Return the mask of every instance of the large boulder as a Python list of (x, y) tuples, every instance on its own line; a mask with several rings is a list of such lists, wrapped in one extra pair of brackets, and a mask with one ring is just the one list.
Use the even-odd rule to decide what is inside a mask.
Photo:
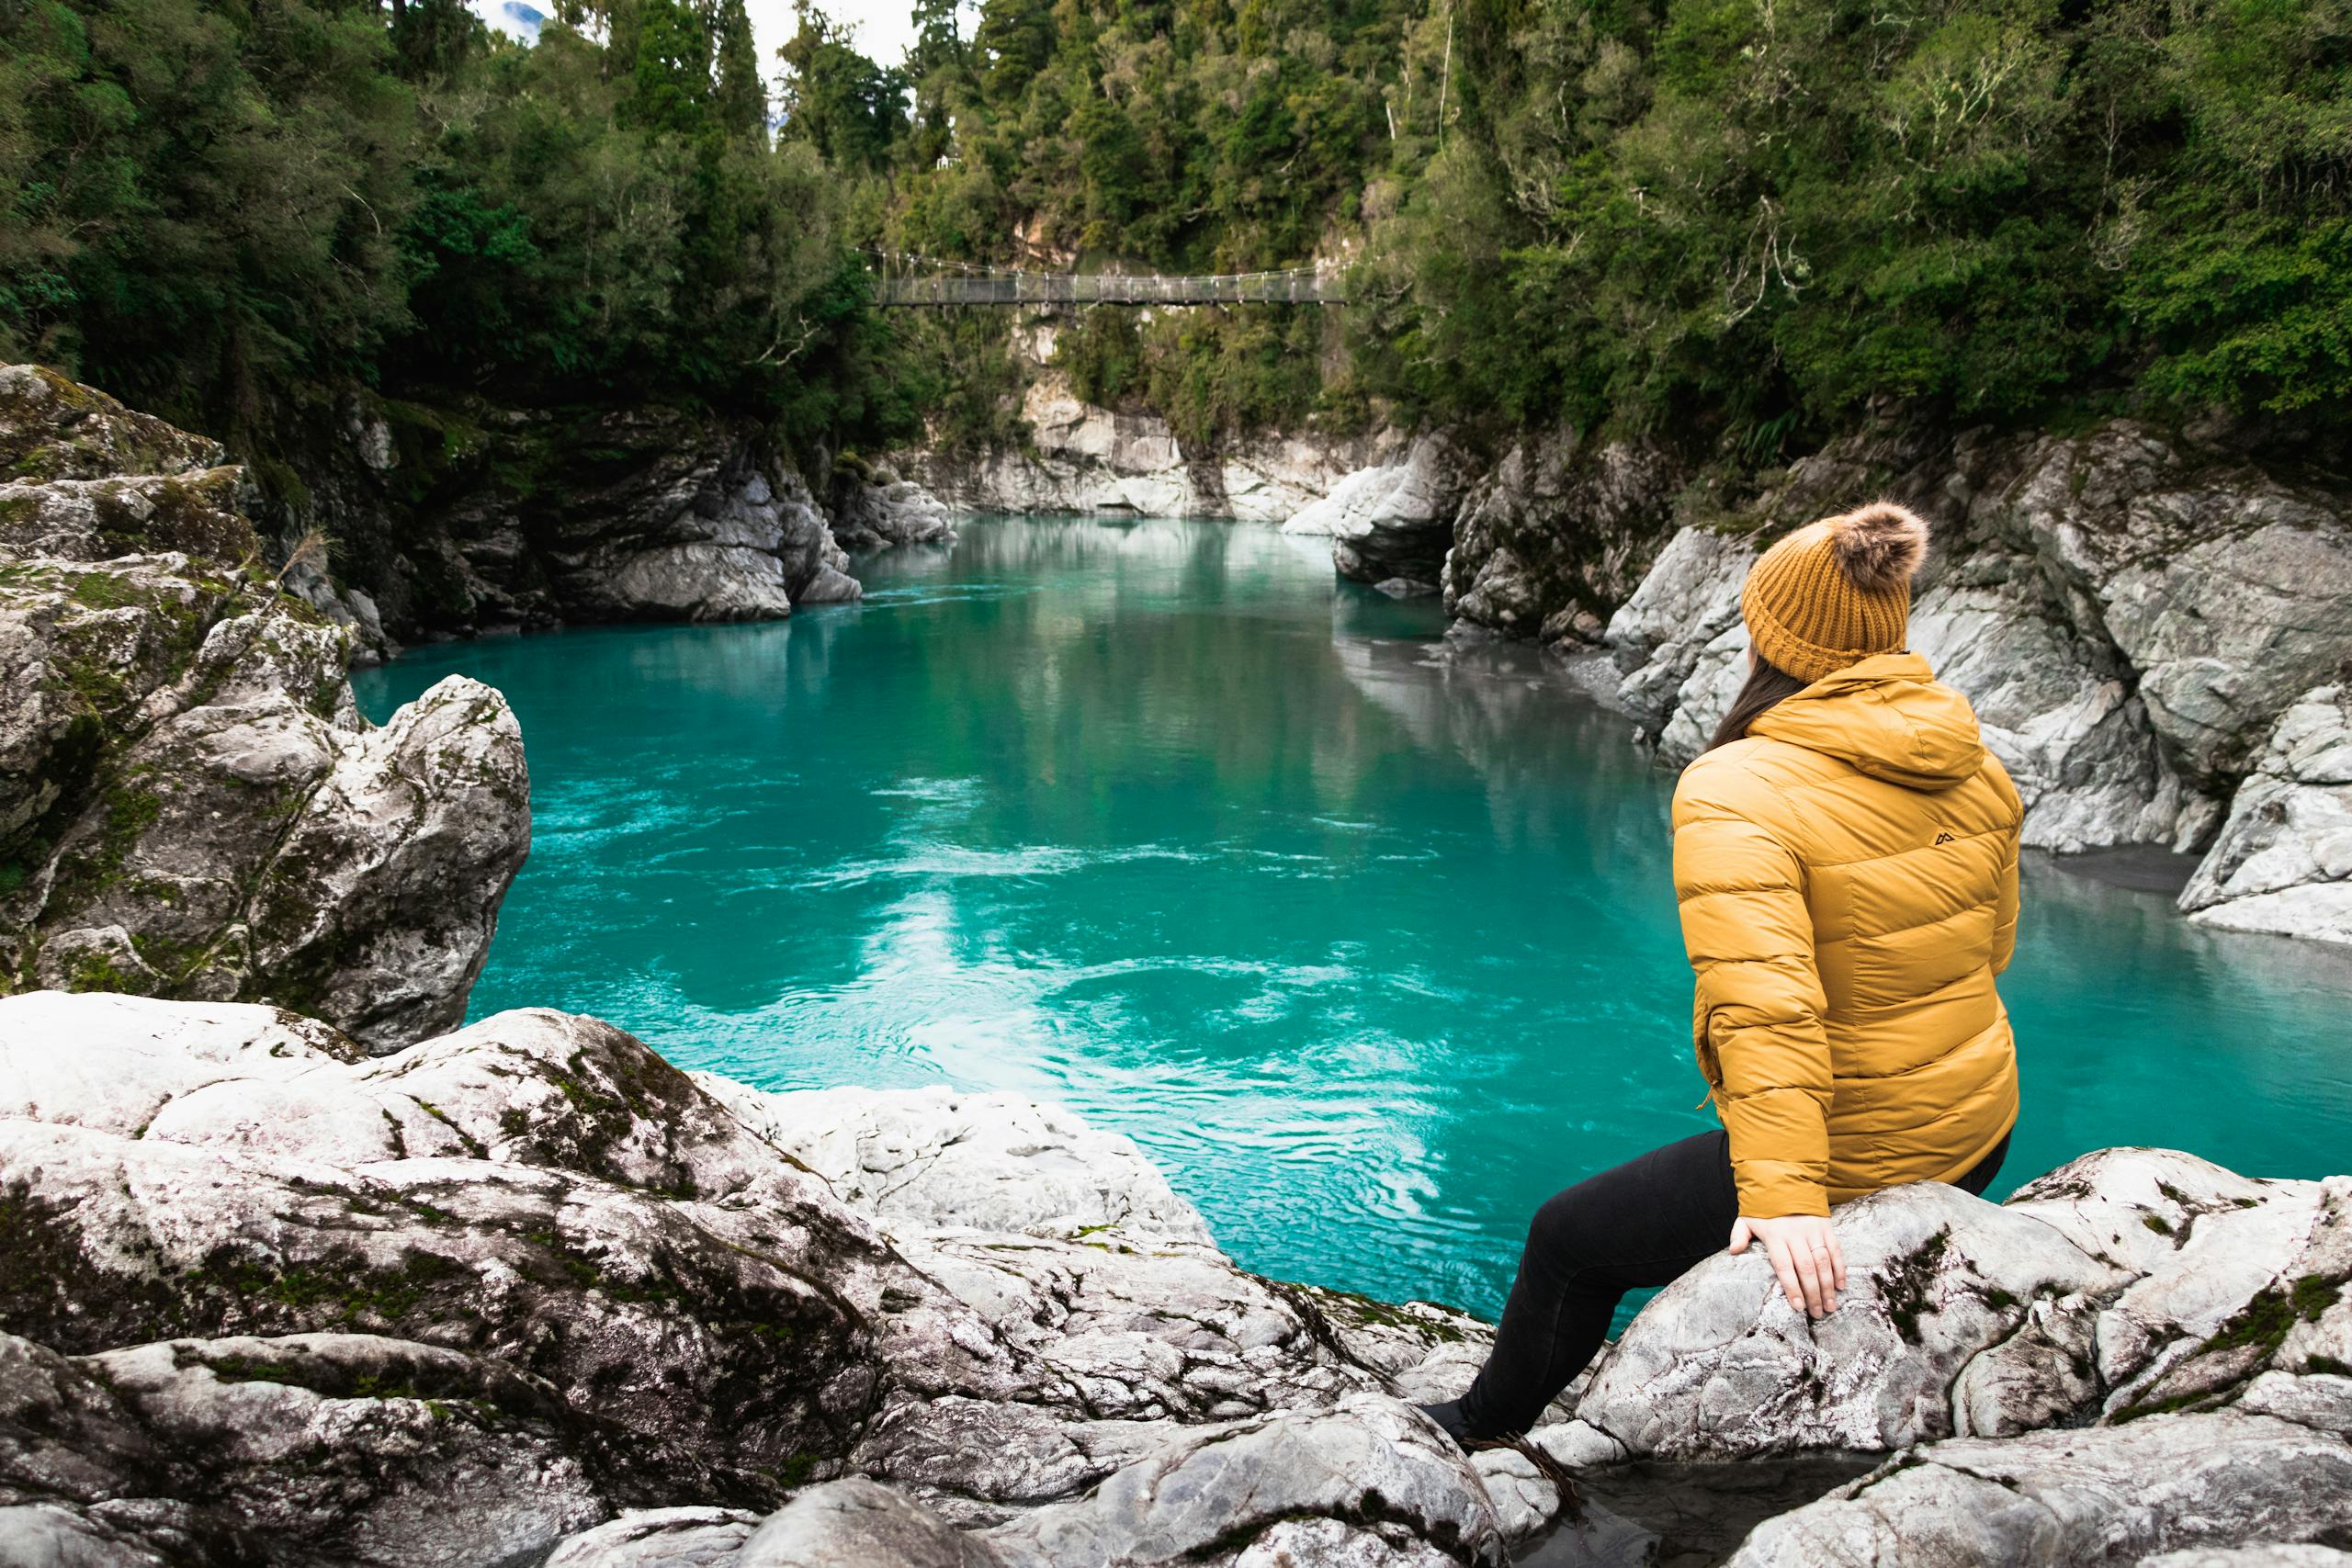
[(825, 1179), (841, 1199), (894, 1230), (942, 1226), (1073, 1236), (1115, 1228), (1190, 1242), (1210, 1242), (1206, 1223), (1130, 1139), (1092, 1129), (1065, 1110), (1007, 1093), (962, 1093), (943, 1086), (913, 1090), (836, 1089), (763, 1092), (716, 1074), (696, 1073), (693, 1079), (746, 1125)]
[(1391, 461), (1351, 476), (1317, 505), (1302, 510), (1284, 525), (1289, 531), (1329, 535), (1332, 538), (1333, 563), (1340, 575), (1361, 582), (1437, 586), (1452, 540), (1453, 519), (1475, 476), (1467, 455), (1443, 434), (1424, 434)]
[[(1905, 1453), (1862, 1480), (1759, 1527), (1730, 1561), (1730, 1568), (1838, 1568), (1893, 1562), (1941, 1565), (2143, 1562), (2181, 1549), (2311, 1540), (2352, 1531), (2352, 1444), (2291, 1422), (2233, 1413), (2158, 1418), (2129, 1427), (2041, 1432), (2000, 1442), (1963, 1438)], [(2261, 1563), (2293, 1562), (2265, 1550), (2243, 1560)]]
[[(2258, 1182), (2171, 1151), (2116, 1149), (2086, 1156), (1995, 1205), (1934, 1183), (1893, 1190), (1842, 1206), (1837, 1218), (1851, 1285), (1837, 1313), (1813, 1323), (1785, 1304), (1760, 1258), (1718, 1255), (1662, 1291), (1600, 1361), (1574, 1411), (1575, 1426), (1601, 1434), (1628, 1456), (1716, 1461), (1830, 1447), (1879, 1452), (1959, 1435), (2006, 1437), (2052, 1425), (2130, 1421), (2151, 1412), (2230, 1403), (2268, 1371), (2301, 1378), (2330, 1371), (2340, 1338), (2352, 1331), (2352, 1303), (2339, 1300), (2352, 1269), (2352, 1179)], [(1593, 1450), (1589, 1436), (1538, 1434), (1539, 1441)]]
[(0, 442), (27, 451), (19, 469), (79, 476), (0, 485), (0, 982), (219, 999), (273, 999), (321, 1014), (371, 1044), (390, 1048), (455, 1024), (485, 956), (501, 899), (528, 849), (529, 808), (519, 729), (498, 693), (454, 676), (375, 729), (359, 715), (345, 674), (350, 637), (265, 572), (237, 468), (90, 477), (108, 455), (195, 464), (216, 455), (50, 373), (19, 367), (1, 372)]
[(1697, 754), (1744, 677), (1747, 637), (1739, 605), (1740, 588), (1758, 551), (1752, 540), (1711, 527), (1686, 526), (1669, 539), (1634, 592), (1610, 619), (1604, 636), (1620, 675), (1614, 700), (1662, 737), (1662, 759), (1679, 763)]
[(2029, 554), (1988, 547), (1940, 565), (1912, 609), (1911, 644), (1947, 682), (1968, 694), (1983, 727), (1986, 743), (2007, 769), (2027, 808), (2023, 840), (2030, 846), (2064, 852), (2135, 843), (2194, 843), (2212, 822), (2212, 806), (2188, 787), (2164, 761), (2127, 663), (2101, 636), (2080, 629), (2059, 592)]
[(1975, 1356), (2014, 1336), (2037, 1299), (2105, 1295), (2126, 1283), (2125, 1272), (2084, 1252), (2049, 1225), (1943, 1186), (1929, 1185), (1871, 1195), (1842, 1208), (1838, 1225), (1851, 1286), (1838, 1311), (1815, 1323), (1789, 1306), (1761, 1258), (1719, 1255), (1663, 1291), (1600, 1368), (1576, 1411), (1577, 1419), (1613, 1437), (1630, 1454), (1710, 1461), (1812, 1448), (1884, 1451), (1952, 1432), (1951, 1385)]
[(2352, 1178), (2318, 1182), (2251, 1180), (2178, 1152), (2119, 1148), (2084, 1156), (1995, 1205), (1933, 1184), (1887, 1191), (1842, 1207), (1837, 1217), (1850, 1281), (1838, 1312), (1813, 1323), (1788, 1308), (1756, 1259), (1714, 1258), (1661, 1292), (1604, 1356), (1569, 1420), (1538, 1428), (1532, 1444), (1571, 1469), (1642, 1457), (1717, 1461), (1821, 1449), (1896, 1452), (1877, 1471), (1758, 1529), (1734, 1561), (1745, 1564), (2128, 1561), (2172, 1548), (2333, 1539), (2352, 1526)]
[[(277, 1518), (289, 1562), (325, 1539), (407, 1540), (368, 1561), (454, 1562), (438, 1541), (496, 1542), (501, 1561), (533, 1562), (568, 1530), (560, 1562), (711, 1562), (754, 1551), (747, 1523), (807, 1485), (855, 1473), (890, 1485), (890, 1508), (935, 1540), (987, 1529), (1014, 1562), (1080, 1563), (1114, 1534), (1170, 1540), (1212, 1564), (1317, 1529), (1428, 1562), (1437, 1549), (1498, 1562), (1501, 1536), (1477, 1472), (1398, 1398), (1416, 1370), (1484, 1331), (1442, 1308), (1385, 1306), (1258, 1280), (1234, 1268), (1128, 1144), (1028, 1103), (923, 1095), (846, 1113), (857, 1132), (828, 1138), (838, 1099), (710, 1093), (616, 1029), (552, 1012), (510, 1013), (379, 1059), (328, 1028), (270, 1008), (41, 993), (0, 1000), (0, 1326), (84, 1380), (40, 1407), (1, 1414), (0, 1528), (203, 1561), (188, 1542), (234, 1539), (245, 1517)], [(57, 1456), (62, 1404), (96, 1400), (119, 1435), (62, 1445), (185, 1455), (84, 1484)], [(312, 1440), (333, 1485), (254, 1499), (281, 1427)], [(766, 1134), (799, 1139), (842, 1172), (854, 1206)], [(1026, 1137), (1042, 1136), (1034, 1179), (1013, 1169)], [(239, 1443), (204, 1442), (248, 1407)], [(1006, 1135), (961, 1135), (1001, 1118)]]
[(899, 546), (953, 542), (957, 536), (953, 518), (944, 502), (914, 481), (900, 478), (889, 468), (853, 468), (845, 459), (834, 473), (831, 512), (834, 536), (844, 549), (867, 551)]
[(1786, 1307), (1759, 1257), (1714, 1258), (1661, 1293), (1521, 1447), (1464, 1456), (1407, 1403), (1457, 1395), (1485, 1354), (1487, 1329), (1456, 1313), (1266, 1281), (1235, 1268), (1128, 1142), (1014, 1098), (936, 1091), (765, 1093), (679, 1073), (620, 1030), (554, 1011), (511, 1012), (379, 1059), (328, 1026), (267, 1007), (41, 993), (0, 1001), (0, 1556), (32, 1562), (553, 1563), (567, 1567), (1089, 1568), (1104, 1562), (1309, 1568), (1501, 1563), (1571, 1504), (1570, 1474), (1623, 1464), (1894, 1450), (1880, 1470), (1758, 1530), (1744, 1562), (2004, 1563), (2339, 1539), (2352, 1515), (2352, 1179), (2259, 1182), (2165, 1150), (2106, 1150), (1994, 1204), (1932, 1183), (1879, 1194), (1839, 1211), (1852, 1284), (1838, 1314), (1811, 1323)]
[(1586, 642), (1596, 640), (1605, 615), (1633, 594), (1668, 531), (1668, 513), (1684, 468), (1667, 449), (1653, 442), (1614, 441), (1589, 447), (1569, 428), (1523, 438), (1470, 487), (1456, 513), (1442, 577), (1447, 613), (1507, 636)]
[(2352, 512), (2342, 500), (2133, 422), (2117, 420), (2074, 439), (2045, 439), (2022, 456), (2007, 485), (1989, 486), (1977, 506), (1991, 524), (2029, 546), (2048, 571), (2089, 596), (2105, 634), (2138, 675), (2138, 690), (2169, 761), (2199, 784), (2226, 785), (2244, 773), (2279, 714), (2301, 694), (2334, 676), (2352, 655)]
[(2179, 899), (2199, 923), (2352, 942), (2352, 685), (2316, 687), (2283, 713), (2234, 797), (2219, 836)]
[(325, 1559), (458, 1567), (532, 1562), (560, 1540), (605, 1517), (599, 1435), (546, 1385), (496, 1360), (404, 1340), (335, 1333), (169, 1341), (71, 1359), (15, 1337), (0, 1336), (0, 1454), (8, 1489), (42, 1497), (40, 1504), (0, 1508), (0, 1561), (46, 1562), (33, 1543), (77, 1526), (91, 1536), (154, 1510), (156, 1499), (203, 1499), (201, 1507), (169, 1507), (177, 1528), (148, 1532), (201, 1562), (306, 1564)]
[[(796, 604), (851, 599), (844, 558), (822, 513), (797, 473), (769, 451), (758, 432), (695, 423), (657, 410), (605, 412), (561, 436), (561, 482), (520, 498), (512, 514), (538, 575), (544, 576), (553, 612), (564, 620), (637, 619), (731, 621), (784, 617)], [(467, 552), (478, 572), (494, 567), (510, 547), (498, 539), (491, 550)]]

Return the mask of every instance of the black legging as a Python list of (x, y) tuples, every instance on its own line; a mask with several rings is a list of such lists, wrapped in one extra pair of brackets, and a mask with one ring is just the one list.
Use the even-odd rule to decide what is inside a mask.
[[(1523, 1432), (1591, 1359), (1604, 1341), (1615, 1308), (1627, 1290), (1665, 1285), (1707, 1258), (1725, 1249), (1739, 1211), (1724, 1132), (1719, 1130), (1679, 1140), (1584, 1180), (1548, 1200), (1536, 1213), (1488, 1359), (1459, 1405), (1463, 1424), (1475, 1438)], [(1955, 1185), (1980, 1196), (1998, 1173), (2010, 1141), (2006, 1137)]]

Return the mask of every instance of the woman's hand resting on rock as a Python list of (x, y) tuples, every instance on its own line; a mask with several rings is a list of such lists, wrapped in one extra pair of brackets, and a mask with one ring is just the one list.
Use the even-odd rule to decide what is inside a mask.
[(1829, 1219), (1821, 1216), (1792, 1215), (1771, 1218), (1737, 1218), (1731, 1231), (1728, 1250), (1734, 1254), (1745, 1253), (1751, 1240), (1760, 1242), (1790, 1305), (1816, 1318), (1837, 1309), (1837, 1292), (1846, 1287), (1846, 1273), (1841, 1253)]

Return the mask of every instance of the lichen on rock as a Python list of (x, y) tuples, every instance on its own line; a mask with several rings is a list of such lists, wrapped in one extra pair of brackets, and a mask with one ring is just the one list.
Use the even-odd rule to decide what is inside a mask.
[[(527, 850), (529, 810), (519, 730), (500, 695), (455, 676), (376, 729), (359, 716), (346, 678), (349, 636), (264, 571), (239, 469), (212, 467), (218, 449), (33, 367), (0, 369), (0, 443), (19, 453), (18, 472), (60, 476), (1, 487), (0, 677), (0, 987), (120, 990), (197, 998), (278, 1000), (328, 1017), (368, 1043), (388, 1048), (454, 1024), (486, 953), (499, 902)], [(163, 473), (108, 471), (109, 463), (164, 464)]]
[(2011, 1562), (2057, 1542), (2071, 1558), (2327, 1540), (2352, 1527), (2352, 1181), (2256, 1182), (2165, 1150), (2110, 1150), (2073, 1163), (1997, 1205), (1933, 1184), (1880, 1193), (1839, 1211), (1853, 1286), (1837, 1314), (1811, 1324), (1784, 1305), (1760, 1258), (1717, 1257), (1662, 1292), (1520, 1448), (1462, 1455), (1408, 1402), (1456, 1396), (1482, 1359), (1488, 1329), (1457, 1312), (1262, 1280), (1237, 1268), (1132, 1144), (1024, 1100), (938, 1091), (766, 1093), (679, 1071), (611, 1025), (543, 1010), (503, 1014), (379, 1059), (328, 1027), (274, 1008), (43, 993), (0, 999), (0, 1554), (78, 1551), (126, 1562), (239, 1563), (245, 1521), (268, 1520), (275, 1561), (309, 1562), (364, 1541), (382, 1562), (547, 1562), (571, 1568), (824, 1563), (829, 1568), (1091, 1568), (1100, 1563), (1499, 1565), (1574, 1506), (1576, 1478), (1631, 1461), (1710, 1463), (1858, 1449), (1892, 1454), (1876, 1471), (1758, 1529), (1739, 1561)]

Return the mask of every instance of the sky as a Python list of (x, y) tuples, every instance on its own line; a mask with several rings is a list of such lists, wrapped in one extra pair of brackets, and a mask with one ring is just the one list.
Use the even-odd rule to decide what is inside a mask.
[[(837, 22), (852, 28), (859, 51), (884, 65), (899, 64), (912, 42), (911, 0), (820, 0), (820, 7)], [(789, 39), (797, 27), (794, 0), (745, 0), (769, 76), (775, 73), (775, 51)], [(548, 6), (532, 5), (529, 0), (470, 0), (474, 9), (494, 27), (526, 39), (533, 35), (538, 17)], [(967, 38), (977, 17), (977, 6), (967, 6), (964, 29)]]
[[(854, 27), (858, 51), (886, 66), (899, 64), (912, 42), (911, 0), (820, 0), (820, 8), (839, 23)], [(797, 26), (793, 0), (745, 0), (763, 55), (773, 74), (774, 51), (790, 38)]]

